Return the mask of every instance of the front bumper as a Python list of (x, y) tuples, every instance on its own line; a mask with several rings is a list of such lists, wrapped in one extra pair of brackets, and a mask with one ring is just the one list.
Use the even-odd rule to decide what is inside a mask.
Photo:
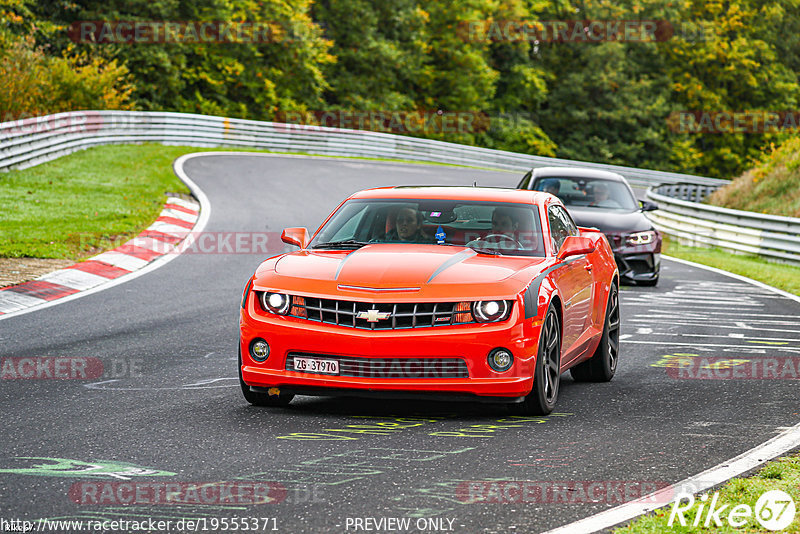
[[(257, 391), (277, 388), (283, 393), (322, 395), (376, 395), (387, 398), (426, 397), (434, 395), (440, 398), (515, 401), (531, 392), (540, 327), (537, 318), (525, 320), (521, 301), (515, 303), (509, 319), (499, 323), (452, 325), (399, 330), (364, 330), (322, 323), (305, 319), (268, 314), (260, 309), (251, 293), (240, 313), (240, 340), (243, 382)], [(287, 370), (287, 358), (291, 352), (322, 358), (326, 356), (366, 359), (391, 359), (398, 362), (403, 370), (403, 362), (423, 362), (444, 358), (456, 358), (465, 361), (468, 376), (456, 378), (419, 377), (417, 373), (394, 373), (390, 376), (339, 376), (307, 373)], [(497, 373), (488, 366), (487, 357), (490, 351), (499, 347), (511, 350), (515, 362), (508, 371)], [(250, 356), (250, 342), (260, 337), (269, 343), (270, 352), (266, 361), (258, 362)]]
[(628, 283), (649, 282), (657, 279), (660, 271), (660, 253), (630, 253), (628, 254), (616, 252), (615, 258), (620, 274), (621, 281)]

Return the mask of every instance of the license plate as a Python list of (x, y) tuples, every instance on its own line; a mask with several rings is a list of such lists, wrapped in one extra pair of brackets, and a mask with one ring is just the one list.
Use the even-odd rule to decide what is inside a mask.
[(329, 360), (312, 358), (294, 357), (294, 370), (300, 372), (317, 373), (339, 375), (339, 362), (336, 360)]

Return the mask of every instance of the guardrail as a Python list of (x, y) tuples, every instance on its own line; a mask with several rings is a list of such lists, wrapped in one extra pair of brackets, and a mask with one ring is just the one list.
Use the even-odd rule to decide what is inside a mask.
[(800, 264), (800, 219), (729, 209), (690, 201), (673, 197), (683, 193), (690, 196), (703, 188), (682, 187), (678, 185), (663, 185), (648, 189), (647, 198), (657, 203), (660, 209), (653, 212), (648, 212), (648, 217), (658, 229), (693, 246), (714, 246), (735, 252), (754, 254), (781, 261)]
[[(543, 166), (579, 166), (616, 172), (626, 177), (634, 185), (651, 187), (647, 197), (659, 203), (661, 210), (652, 213), (653, 222), (664, 232), (700, 245), (713, 245), (736, 251), (753, 253), (785, 261), (800, 262), (800, 219), (770, 216), (712, 207), (687, 201), (702, 199), (710, 190), (728, 182), (720, 179), (659, 171), (535, 156), (385, 133), (167, 112), (80, 111), (10, 122), (0, 123), (0, 170), (27, 168), (91, 146), (148, 142), (205, 147), (247, 147), (282, 152), (296, 152), (338, 156), (354, 156), (456, 164), (520, 172)], [(662, 184), (671, 184), (660, 189), (652, 188)]]
[(301, 152), (339, 156), (354, 156), (448, 163), (523, 172), (533, 167), (578, 165), (620, 173), (635, 185), (646, 186), (664, 183), (688, 182), (710, 185), (725, 183), (718, 179), (643, 169), (542, 157), (385, 133), (258, 121), (168, 112), (90, 111), (57, 114), (23, 121), (0, 123), (0, 170), (28, 167), (88, 147), (105, 144), (151, 142), (174, 145), (248, 147), (285, 152)]

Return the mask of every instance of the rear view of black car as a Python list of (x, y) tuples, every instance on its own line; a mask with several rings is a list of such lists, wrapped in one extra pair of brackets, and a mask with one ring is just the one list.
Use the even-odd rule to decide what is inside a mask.
[(530, 170), (516, 188), (548, 192), (560, 198), (578, 226), (598, 228), (605, 234), (614, 252), (622, 281), (629, 284), (655, 286), (658, 281), (660, 268), (661, 236), (642, 212), (658, 209), (655, 204), (645, 201), (637, 201), (632, 189), (623, 176), (610, 172), (585, 168), (565, 167), (544, 167)]

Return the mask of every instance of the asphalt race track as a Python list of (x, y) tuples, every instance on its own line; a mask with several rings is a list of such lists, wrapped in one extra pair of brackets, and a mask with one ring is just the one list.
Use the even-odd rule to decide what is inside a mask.
[[(797, 374), (800, 355), (800, 303), (724, 276), (665, 260), (658, 288), (622, 288), (623, 341), (620, 368), (612, 383), (580, 385), (564, 374), (556, 413), (548, 417), (514, 418), (501, 406), (469, 404), (299, 397), (286, 409), (251, 408), (241, 396), (236, 377), (237, 319), (243, 285), (264, 254), (187, 253), (153, 272), (107, 290), (46, 309), (0, 321), (0, 355), (3, 359), (0, 473), (0, 517), (7, 519), (156, 519), (204, 518), (207, 530), (220, 518), (274, 518), (257, 525), (285, 533), (362, 532), (356, 519), (411, 518), (407, 532), (539, 532), (575, 521), (620, 503), (625, 487), (631, 496), (681, 480), (746, 451), (800, 421)], [(343, 198), (361, 188), (399, 184), (450, 184), (515, 185), (518, 175), (438, 166), (327, 159), (219, 155), (188, 160), (185, 170), (207, 195), (213, 208), (205, 232), (270, 232), (271, 241), (287, 226), (307, 226), (312, 232)], [(14, 379), (6, 359), (56, 357), (82, 362), (75, 379)], [(238, 501), (222, 492), (205, 500), (184, 490), (201, 484), (238, 485)], [(542, 490), (521, 498), (505, 481), (530, 481)], [(604, 485), (594, 503), (582, 491), (591, 481)]]

